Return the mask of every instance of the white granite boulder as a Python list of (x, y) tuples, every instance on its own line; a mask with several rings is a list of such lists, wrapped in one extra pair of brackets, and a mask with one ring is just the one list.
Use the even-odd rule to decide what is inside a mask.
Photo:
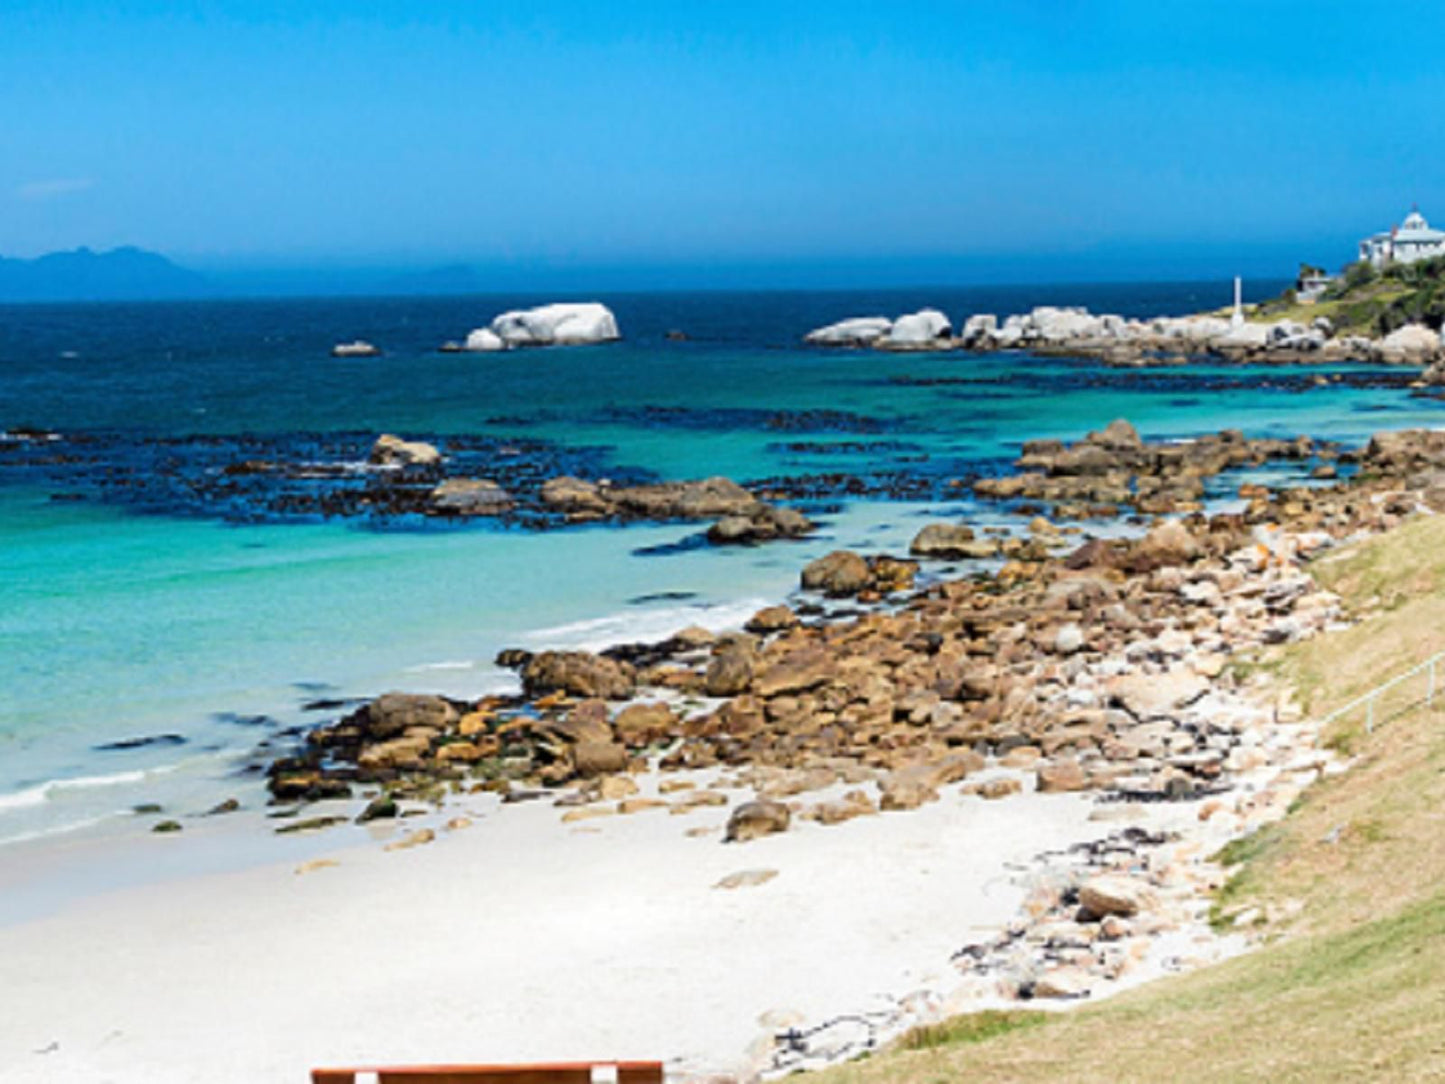
[(960, 340), (964, 346), (971, 347), (983, 345), (995, 337), (998, 331), (998, 319), (995, 314), (987, 313), (977, 313), (967, 317), (960, 336)]
[(1246, 322), (1236, 327), (1226, 329), (1223, 333), (1212, 340), (1213, 345), (1241, 350), (1246, 350), (1262, 348), (1268, 344), (1270, 336), (1270, 325)]
[[(620, 335), (614, 314), (604, 305), (594, 302), (584, 303), (555, 303), (528, 310), (514, 310), (499, 315), (492, 322), (489, 331), (507, 347), (591, 344), (617, 340)], [(473, 333), (468, 342), (476, 335), (479, 343), (491, 341)]]
[(1051, 342), (1098, 337), (1103, 331), (1101, 320), (1082, 308), (1062, 308), (1050, 306), (1040, 306), (1033, 309), (1024, 319), (1026, 336)]
[(952, 336), (952, 326), (947, 316), (935, 309), (923, 309), (918, 312), (899, 317), (893, 324), (885, 339), (887, 345), (910, 346), (926, 345)]
[(1400, 363), (1420, 363), (1434, 358), (1440, 352), (1441, 338), (1439, 333), (1421, 324), (1407, 324), (1386, 336), (1380, 345), (1380, 352), (1383, 360)]
[(479, 328), (470, 332), (465, 341), (464, 350), (471, 352), (489, 352), (505, 350), (508, 346), (498, 335), (489, 328)]
[(815, 345), (838, 346), (859, 346), (870, 345), (890, 333), (894, 322), (884, 316), (849, 318), (810, 332), (805, 336), (805, 342)]

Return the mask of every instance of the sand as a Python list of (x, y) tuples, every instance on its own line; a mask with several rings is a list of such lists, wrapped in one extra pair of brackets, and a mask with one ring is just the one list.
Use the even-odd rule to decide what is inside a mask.
[[(543, 801), (503, 807), (484, 795), (376, 833), (344, 828), (332, 839), (362, 841), (327, 855), (338, 864), (296, 873), (326, 842), (271, 840), (266, 822), (242, 816), (175, 836), (142, 836), (104, 844), (111, 867), (163, 870), (166, 879), (85, 894), (47, 918), (7, 915), (0, 900), (0, 950), (0, 1080), (19, 1081), (243, 1082), (301, 1080), (317, 1065), (594, 1059), (664, 1059), (675, 1073), (746, 1070), (778, 1026), (886, 1006), (916, 990), (949, 986), (952, 951), (1013, 919), (1023, 898), (1008, 869), (1042, 851), (1102, 835), (1086, 796), (1029, 794), (990, 803), (949, 790), (941, 801), (910, 813), (877, 815), (830, 827), (798, 822), (789, 833), (738, 845), (720, 842), (726, 808), (675, 816), (661, 810), (562, 825), (559, 811)], [(228, 872), (180, 870), (174, 847), (255, 853), (258, 843), (275, 845), (286, 860)], [(389, 853), (382, 842), (427, 826), (438, 836), (431, 844)], [(750, 870), (776, 870), (766, 883), (729, 889), (714, 887), (724, 876)], [(81, 846), (67, 857), (71, 869), (96, 868)], [(0, 855), (0, 870), (18, 884), (13, 856)], [(472, 827), (448, 831), (445, 822), (470, 812)], [(45, 876), (63, 877), (65, 862), (52, 862)], [(718, 830), (698, 838), (684, 833), (703, 825)]]

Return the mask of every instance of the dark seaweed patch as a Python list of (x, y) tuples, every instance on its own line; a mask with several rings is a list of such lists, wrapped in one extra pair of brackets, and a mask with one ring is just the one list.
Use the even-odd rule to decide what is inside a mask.
[(104, 752), (115, 751), (126, 751), (149, 747), (182, 745), (186, 742), (186, 738), (181, 735), (173, 733), (162, 734), (123, 739), (96, 745), (92, 747), (94, 751)]
[(699, 598), (697, 592), (685, 591), (663, 591), (633, 597), (627, 600), (626, 604), (634, 606), (646, 605), (658, 602), (673, 601), (689, 601)]
[(698, 550), (706, 547), (710, 544), (705, 533), (699, 532), (687, 536), (675, 542), (636, 548), (631, 551), (633, 556), (644, 557), (658, 557), (669, 556)]
[(609, 424), (622, 424), (647, 428), (666, 428), (703, 431), (741, 431), (881, 433), (900, 428), (907, 419), (885, 419), (830, 409), (815, 409), (796, 411), (743, 408), (707, 408), (643, 406), (608, 408), (597, 415), (596, 420)]

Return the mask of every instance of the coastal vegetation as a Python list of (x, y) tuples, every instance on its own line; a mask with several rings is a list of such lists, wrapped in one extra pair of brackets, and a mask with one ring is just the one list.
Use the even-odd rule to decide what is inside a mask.
[(1393, 263), (1379, 269), (1364, 260), (1351, 264), (1313, 301), (1302, 301), (1293, 288), (1254, 307), (1248, 317), (1255, 322), (1273, 322), (1285, 319), (1307, 324), (1322, 316), (1330, 321), (1335, 334), (1385, 335), (1411, 323), (1421, 323), (1438, 330), (1445, 321), (1445, 256), (1408, 263)]
[[(1216, 927), (1244, 930), (1260, 938), (1263, 947), (1221, 965), (1147, 986), (1099, 1005), (1042, 1019), (976, 1014), (947, 1021), (880, 1055), (832, 1070), (822, 1078), (829, 1084), (978, 1078), (1015, 1081), (1072, 1080), (1419, 1080), (1445, 1074), (1445, 1044), (1440, 1043), (1439, 1007), (1445, 995), (1445, 771), (1445, 713), (1439, 699), (1410, 711), (1384, 711), (1372, 732), (1351, 716), (1335, 721), (1326, 739), (1347, 737), (1355, 755), (1350, 771), (1321, 779), (1293, 804), (1285, 819), (1228, 846), (1216, 856), (1230, 873), (1211, 914)], [(1335, 710), (1382, 680), (1422, 662), (1445, 645), (1445, 521), (1429, 516), (1316, 563), (1311, 572), (1321, 585), (1337, 592), (1357, 623), (1343, 631), (1268, 650), (1255, 675), (1280, 691), (1302, 690), (1311, 715)], [(1402, 691), (1398, 709), (1419, 700), (1424, 685)]]

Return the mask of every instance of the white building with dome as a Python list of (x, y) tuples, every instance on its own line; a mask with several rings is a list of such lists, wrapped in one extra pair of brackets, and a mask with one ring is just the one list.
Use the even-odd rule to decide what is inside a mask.
[(1378, 268), (1393, 262), (1410, 263), (1426, 258), (1445, 255), (1445, 232), (1432, 228), (1416, 206), (1400, 225), (1387, 232), (1376, 233), (1360, 242), (1360, 258)]

